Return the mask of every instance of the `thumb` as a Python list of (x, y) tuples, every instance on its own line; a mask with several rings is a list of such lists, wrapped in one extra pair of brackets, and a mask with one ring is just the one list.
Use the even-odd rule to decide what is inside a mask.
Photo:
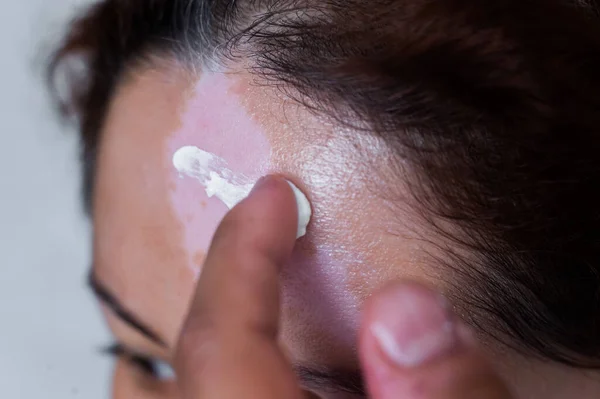
[(448, 304), (442, 296), (423, 286), (415, 283), (399, 283), (386, 288), (369, 300), (365, 308), (360, 335), (360, 356), (370, 396), (375, 399), (396, 399), (512, 399), (508, 389), (479, 353), (474, 339), (464, 324), (452, 313)]

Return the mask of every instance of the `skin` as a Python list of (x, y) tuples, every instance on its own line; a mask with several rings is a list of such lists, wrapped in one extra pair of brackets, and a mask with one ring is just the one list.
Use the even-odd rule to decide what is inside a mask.
[[(411, 202), (401, 183), (390, 186), (385, 162), (387, 149), (377, 140), (331, 124), (270, 89), (253, 84), (253, 78), (242, 70), (231, 70), (226, 73), (199, 72), (192, 74), (178, 64), (162, 61), (132, 72), (121, 84), (112, 101), (102, 132), (94, 194), (94, 276), (127, 310), (159, 336), (163, 344), (153, 342), (119, 318), (110, 306), (102, 305), (104, 315), (117, 341), (129, 352), (179, 365), (178, 374), (186, 381), (204, 381), (197, 362), (182, 359), (179, 340), (189, 309), (199, 306), (192, 298), (203, 297), (201, 309), (213, 309), (202, 287), (211, 239), (228, 209), (215, 198), (208, 198), (202, 186), (192, 178), (179, 176), (171, 161), (173, 153), (183, 145), (195, 145), (226, 160), (229, 168), (253, 181), (272, 172), (289, 178), (310, 198), (314, 212), (307, 236), (292, 245), (271, 281), (281, 292), (279, 307), (261, 301), (248, 315), (261, 306), (270, 307), (269, 316), (279, 321), (276, 337), (265, 348), (282, 362), (280, 369), (293, 376), (293, 366), (340, 372), (358, 372), (360, 365), (381, 364), (364, 353), (379, 353), (371, 349), (365, 352), (358, 346), (362, 310), (374, 315), (365, 301), (395, 279), (412, 279), (444, 292), (443, 275), (428, 263), (430, 248), (418, 237), (427, 236), (410, 212)], [(174, 381), (159, 381), (131, 364), (126, 355), (116, 363), (114, 385), (114, 398), (228, 397), (217, 389), (209, 396), (195, 392), (197, 385), (187, 383), (189, 392), (182, 393)], [(513, 375), (530, 375), (524, 361), (491, 348), (483, 350), (494, 355), (494, 368), (501, 371), (514, 392)], [(313, 381), (294, 381), (283, 388), (325, 398), (351, 398), (356, 396)], [(233, 301), (216, 304), (222, 314), (241, 315), (237, 305), (253, 301), (240, 281), (234, 290), (216, 283), (203, 286), (216, 295), (223, 290), (241, 293)], [(536, 364), (531, 376), (518, 384), (518, 397), (527, 397), (531, 391), (539, 394), (538, 371), (544, 376), (569, 375), (562, 369)], [(596, 382), (574, 373), (560, 383), (563, 390), (596, 393)], [(185, 349), (201, 346), (202, 338), (183, 341)], [(360, 334), (360, 341), (369, 349), (370, 334)], [(466, 364), (481, 369), (481, 360), (466, 360)], [(198, 325), (192, 320), (191, 336), (198, 337)], [(378, 378), (367, 372), (369, 387)], [(280, 225), (285, 216), (275, 213)], [(513, 367), (516, 363), (521, 369), (516, 374)], [(222, 364), (233, 367), (229, 358)], [(240, 381), (247, 377), (241, 368)], [(222, 368), (214, 375), (224, 377)], [(497, 388), (496, 377), (490, 379)]]
[[(249, 197), (227, 215), (215, 234), (176, 352), (176, 362), (182, 395), (187, 398), (299, 398), (303, 397), (288, 361), (277, 342), (279, 327), (279, 298), (278, 279), (281, 269), (289, 261), (293, 246), (296, 220), (292, 195), (283, 178), (270, 176), (260, 181)], [(510, 399), (510, 394), (489, 366), (477, 353), (475, 342), (462, 324), (450, 312), (445, 301), (432, 290), (416, 283), (401, 283), (388, 286), (370, 300), (364, 313), (359, 343), (361, 359), (371, 397), (380, 399), (411, 398), (467, 399), (471, 398)], [(388, 345), (382, 345), (376, 332), (383, 330), (395, 336), (392, 351)], [(425, 336), (430, 337), (428, 346), (421, 338)], [(419, 343), (416, 352), (414, 344), (415, 337)]]

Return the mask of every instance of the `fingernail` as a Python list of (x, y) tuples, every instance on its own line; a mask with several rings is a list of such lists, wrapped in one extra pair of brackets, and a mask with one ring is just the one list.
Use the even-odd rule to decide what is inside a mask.
[(388, 292), (384, 292), (375, 305), (370, 331), (377, 342), (381, 350), (390, 361), (401, 367), (416, 367), (424, 364), (448, 353), (456, 346), (457, 339), (452, 315), (447, 302), (442, 296), (424, 287), (414, 284), (406, 284), (397, 288), (390, 288)]

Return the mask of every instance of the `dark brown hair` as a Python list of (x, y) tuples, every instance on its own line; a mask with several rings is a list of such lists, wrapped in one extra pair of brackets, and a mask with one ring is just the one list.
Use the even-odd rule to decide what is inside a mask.
[(495, 338), (526, 353), (579, 367), (600, 367), (600, 23), (597, 0), (580, 1), (550, 0), (249, 0), (103, 0), (76, 21), (50, 67), (51, 79), (65, 58), (82, 55), (86, 61), (86, 80), (72, 80), (68, 100), (59, 104), (79, 117), (85, 170), (85, 194), (90, 204), (97, 148), (109, 102), (125, 72), (156, 55), (175, 57), (189, 65), (246, 58), (259, 81), (279, 88), (298, 101), (343, 123), (358, 118), (396, 150), (399, 159), (410, 160), (415, 172), (409, 187), (420, 205), (418, 212), (443, 242), (443, 256), (436, 258), (445, 267), (454, 298), (469, 321)]

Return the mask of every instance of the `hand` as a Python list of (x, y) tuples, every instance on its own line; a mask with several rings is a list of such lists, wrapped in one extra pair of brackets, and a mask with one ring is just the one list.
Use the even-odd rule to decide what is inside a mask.
[[(250, 195), (225, 216), (214, 237), (177, 348), (175, 363), (181, 395), (186, 399), (291, 399), (303, 397), (293, 372), (277, 341), (279, 316), (279, 296), (278, 273), (290, 256), (295, 243), (297, 215), (293, 192), (283, 178), (271, 176), (261, 180)], [(453, 315), (440, 296), (427, 288), (413, 283), (400, 283), (386, 288), (366, 303), (358, 347), (370, 397), (377, 399), (509, 399), (510, 395), (502, 382), (478, 353), (475, 342), (464, 325)]]

